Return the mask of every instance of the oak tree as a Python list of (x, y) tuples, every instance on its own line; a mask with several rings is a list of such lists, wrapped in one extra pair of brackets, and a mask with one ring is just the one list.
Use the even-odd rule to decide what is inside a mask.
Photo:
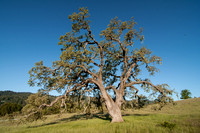
[(181, 91), (181, 99), (187, 99), (191, 98), (191, 92), (189, 90), (185, 89)]
[[(100, 35), (101, 41), (97, 40), (94, 36), (90, 25), (88, 9), (86, 8), (80, 8), (78, 13), (74, 13), (68, 17), (72, 22), (72, 30), (61, 36), (58, 45), (62, 46), (61, 50), (62, 52), (59, 60), (55, 61), (51, 67), (44, 66), (42, 61), (35, 63), (35, 66), (29, 71), (30, 75), (29, 85), (32, 86), (36, 85), (41, 86), (43, 91), (48, 92), (54, 90), (60, 91), (65, 89), (65, 94), (56, 98), (51, 104), (43, 104), (38, 108), (41, 108), (55, 104), (60, 99), (65, 99), (69, 94), (76, 93), (80, 94), (92, 92), (97, 89), (104, 100), (104, 101), (109, 114), (112, 118), (112, 122), (123, 122), (121, 111), (121, 105), (123, 104), (125, 95), (126, 94), (132, 91), (136, 97), (139, 89), (152, 93), (152, 95), (158, 96), (161, 102), (171, 101), (171, 98), (167, 96), (173, 92), (168, 89), (166, 84), (155, 85), (148, 79), (142, 79), (138, 77), (142, 70), (145, 69), (153, 76), (158, 70), (155, 65), (161, 63), (161, 58), (152, 54), (150, 50), (145, 47), (138, 48), (134, 47), (137, 42), (143, 41), (144, 37), (142, 34), (142, 28), (137, 28), (137, 24), (132, 17), (129, 21), (122, 21), (117, 18), (112, 19), (105, 30), (101, 31)], [(137, 88), (139, 84), (141, 86)], [(108, 93), (112, 91), (114, 93)]]

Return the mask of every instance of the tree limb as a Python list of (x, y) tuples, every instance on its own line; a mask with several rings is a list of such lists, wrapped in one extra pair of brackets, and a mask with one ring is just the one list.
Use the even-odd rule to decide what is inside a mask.
[(107, 90), (111, 88), (116, 92), (117, 92), (117, 89), (113, 86), (109, 86), (105, 88)]
[(77, 65), (77, 66), (82, 68), (87, 72), (93, 77), (97, 77), (95, 78), (99, 77), (94, 73), (89, 70), (83, 65)]
[(133, 81), (133, 82), (126, 84), (125, 87), (131, 87), (135, 84), (148, 84), (152, 86), (153, 87), (163, 95), (166, 96), (162, 89), (159, 88), (151, 83), (147, 81)]

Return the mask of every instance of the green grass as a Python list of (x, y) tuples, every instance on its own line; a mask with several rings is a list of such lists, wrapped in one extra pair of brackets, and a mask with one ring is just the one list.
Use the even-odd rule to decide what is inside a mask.
[(123, 111), (124, 116), (123, 117), (125, 121), (124, 123), (110, 123), (110, 119), (106, 119), (104, 115), (100, 114), (96, 114), (91, 117), (86, 116), (81, 114), (64, 114), (59, 117), (56, 115), (51, 115), (46, 117), (48, 118), (44, 121), (40, 120), (35, 122), (17, 125), (16, 122), (10, 121), (0, 121), (0, 133), (74, 133), (72, 132), (79, 133), (200, 133), (200, 98), (192, 99), (184, 100), (176, 102), (178, 105), (168, 105), (164, 107), (161, 111), (156, 111), (152, 110), (152, 105), (142, 109), (133, 111), (129, 110)]

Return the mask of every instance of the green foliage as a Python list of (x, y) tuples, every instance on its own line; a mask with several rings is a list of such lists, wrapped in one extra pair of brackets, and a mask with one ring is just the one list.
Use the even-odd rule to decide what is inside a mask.
[(169, 121), (164, 121), (164, 123), (159, 124), (163, 127), (168, 128), (171, 132), (173, 130), (176, 125), (176, 124), (168, 122)]
[(34, 113), (30, 115), (28, 115), (30, 116), (25, 118), (25, 122), (31, 122), (39, 120), (45, 120), (46, 116), (45, 118), (44, 116), (41, 112), (38, 112)]
[[(30, 76), (29, 83), (30, 86), (38, 86), (43, 88), (40, 90), (47, 93), (53, 90), (60, 92), (64, 90), (66, 92), (64, 96), (71, 96), (72, 94), (83, 95), (88, 92), (93, 93), (94, 94), (97, 90), (102, 96), (107, 104), (115, 107), (110, 107), (110, 109), (119, 109), (124, 100), (125, 94), (132, 94), (136, 97), (139, 90), (135, 87), (138, 85), (146, 92), (152, 92), (151, 96), (156, 96), (160, 103), (164, 103), (172, 101), (172, 98), (168, 95), (172, 95), (173, 91), (169, 89), (168, 84), (155, 85), (148, 79), (144, 79), (139, 76), (143, 71), (147, 71), (151, 75), (153, 75), (159, 71), (156, 66), (157, 64), (161, 64), (162, 60), (160, 57), (153, 55), (151, 50), (145, 47), (138, 48), (135, 44), (144, 41), (143, 29), (138, 27), (134, 19), (132, 18), (128, 21), (120, 21), (117, 17), (111, 20), (106, 29), (101, 31), (99, 35), (101, 37), (101, 41), (94, 40), (95, 39), (90, 26), (89, 13), (87, 8), (80, 8), (78, 13), (74, 13), (68, 17), (72, 22), (72, 30), (61, 36), (58, 45), (62, 45), (60, 59), (56, 61), (54, 61), (52, 67), (44, 66), (43, 61), (36, 62), (34, 67), (29, 72)], [(67, 108), (76, 108), (81, 104), (67, 104)], [(81, 107), (88, 107), (91, 105), (87, 104)], [(139, 106), (143, 106), (144, 99)], [(113, 97), (110, 92), (114, 92)]]
[(40, 119), (44, 120), (45, 119), (44, 115), (48, 115), (58, 113), (60, 112), (60, 107), (57, 105), (51, 106), (53, 107), (39, 109), (39, 107), (43, 104), (49, 104), (53, 99), (54, 101), (55, 97), (44, 94), (38, 93), (30, 95), (26, 101), (26, 105), (24, 106), (22, 110), (22, 114), (26, 116), (25, 119), (25, 121), (31, 122), (36, 120)]
[(0, 91), (0, 105), (4, 104), (5, 103), (12, 103), (21, 104), (19, 105), (25, 106), (26, 102), (25, 101), (31, 93), (23, 92), (19, 92), (5, 91)]
[(137, 102), (136, 107), (140, 108), (144, 107), (144, 106), (149, 104), (150, 102), (146, 96), (140, 95), (142, 96), (138, 96), (138, 104)]
[(0, 116), (3, 116), (7, 114), (13, 114), (11, 113), (16, 112), (21, 111), (22, 107), (21, 105), (14, 103), (5, 103), (1, 105), (0, 108)]
[(123, 105), (123, 109), (125, 110), (126, 109), (140, 109), (146, 107), (148, 105), (153, 104), (153, 101), (149, 100), (146, 96), (142, 95), (140, 95), (136, 98), (138, 99), (134, 99), (129, 101), (125, 101)]
[(191, 98), (191, 92), (189, 90), (185, 89), (181, 91), (181, 99), (187, 99)]
[(73, 113), (82, 112), (87, 113), (87, 111), (93, 112), (97, 113), (95, 112), (103, 112), (103, 109), (105, 105), (102, 104), (102, 98), (98, 97), (99, 96), (93, 97), (91, 97), (83, 95), (84, 96), (78, 95), (69, 95), (65, 101), (66, 105), (67, 105), (66, 110), (66, 112)]
[[(44, 94), (37, 93), (35, 94), (30, 95), (26, 101), (26, 106), (23, 107), (22, 112), (23, 114), (27, 115), (38, 110), (39, 106), (43, 104), (49, 104), (51, 102), (50, 99), (52, 100), (55, 99), (51, 97), (53, 96), (49, 96)], [(45, 108), (40, 111), (40, 113), (44, 115), (57, 113), (59, 112), (59, 108), (58, 105), (54, 105), (56, 106), (53, 106), (49, 108)], [(36, 114), (38, 118), (38, 116), (40, 115)]]
[(65, 101), (66, 107), (65, 106), (61, 104), (61, 100), (60, 99), (57, 103), (50, 107), (46, 107), (39, 109), (39, 107), (43, 104), (48, 104), (54, 100), (55, 100), (56, 97), (54, 98), (45, 94), (37, 93), (35, 94), (30, 95), (26, 101), (27, 105), (23, 107), (22, 112), (24, 116), (25, 114), (25, 121), (31, 122), (40, 119), (45, 119), (44, 115), (56, 114), (65, 112), (74, 113), (78, 113), (83, 112), (89, 114), (92, 112), (103, 112), (103, 107), (101, 99), (100, 99), (96, 97), (90, 97), (79, 95), (70, 95), (66, 97)]

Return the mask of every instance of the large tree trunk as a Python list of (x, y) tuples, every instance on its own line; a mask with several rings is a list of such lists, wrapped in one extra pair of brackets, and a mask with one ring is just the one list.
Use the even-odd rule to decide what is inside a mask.
[(105, 103), (109, 114), (111, 115), (112, 119), (111, 123), (112, 121), (112, 123), (117, 122), (123, 122), (124, 121), (122, 117), (121, 110), (117, 103), (113, 101), (113, 99), (106, 93), (108, 92), (104, 92), (102, 93), (103, 95), (104, 100), (105, 98)]
[(117, 104), (120, 109), (121, 109), (121, 106), (124, 102), (123, 94), (122, 93), (124, 92), (117, 91), (116, 94), (116, 99), (115, 103)]
[(106, 101), (106, 104), (108, 111), (112, 118), (112, 122), (111, 120), (112, 123), (117, 122), (123, 122), (124, 121), (122, 117), (121, 110), (116, 103), (112, 100), (113, 101)]
[(112, 119), (111, 123), (118, 122), (124, 122), (124, 120), (123, 120), (120, 107), (121, 105), (119, 106), (117, 102), (113, 102), (115, 101), (109, 96), (102, 83), (103, 82), (100, 82), (99, 87), (103, 97), (105, 101), (105, 104), (107, 108), (109, 114), (111, 115)]

